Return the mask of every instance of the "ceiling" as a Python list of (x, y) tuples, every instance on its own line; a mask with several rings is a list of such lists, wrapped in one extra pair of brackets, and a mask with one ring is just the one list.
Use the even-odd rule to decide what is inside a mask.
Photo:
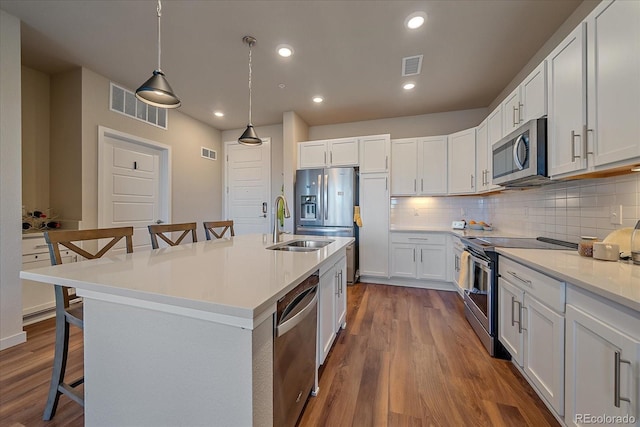
[[(244, 128), (248, 119), (248, 47), (241, 42), (244, 35), (252, 35), (258, 40), (253, 50), (253, 124), (257, 126), (281, 123), (283, 112), (294, 111), (311, 126), (487, 107), (582, 1), (578, 0), (550, 1), (546, 0), (336, 1), (229, 1), (163, 0), (162, 5), (162, 69), (182, 103), (180, 111), (221, 130)], [(157, 66), (157, 27), (156, 2), (152, 0), (0, 0), (0, 8), (22, 20), (23, 65), (51, 74), (79, 66), (86, 67), (131, 90), (145, 82)], [(410, 77), (401, 77), (402, 57), (424, 54), (421, 75)], [(428, 19), (422, 28), (410, 31), (403, 26), (407, 16), (416, 11), (425, 11)], [(294, 56), (283, 58), (276, 55), (276, 47), (284, 42), (294, 48)], [(415, 90), (405, 92), (401, 85), (408, 81), (416, 82)], [(321, 104), (313, 104), (311, 97), (320, 94), (326, 100)], [(213, 110), (224, 111), (224, 118), (213, 117)]]

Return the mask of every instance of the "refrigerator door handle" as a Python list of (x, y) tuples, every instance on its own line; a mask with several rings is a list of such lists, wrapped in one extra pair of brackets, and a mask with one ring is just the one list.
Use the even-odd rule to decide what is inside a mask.
[(324, 191), (324, 195), (325, 215), (325, 220), (328, 220), (328, 189), (329, 181), (328, 174), (325, 174)]

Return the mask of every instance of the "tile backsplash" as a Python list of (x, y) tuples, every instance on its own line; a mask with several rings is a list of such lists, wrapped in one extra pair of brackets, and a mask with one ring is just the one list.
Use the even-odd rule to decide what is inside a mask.
[[(487, 196), (419, 197), (403, 197), (391, 198), (391, 225), (416, 226), (450, 226), (452, 220), (465, 219), (492, 223), (496, 230), (532, 237), (542, 236), (577, 242), (582, 235), (598, 236), (601, 240), (613, 230), (626, 227), (634, 227), (640, 216), (640, 174), (630, 174), (616, 177), (559, 182), (541, 187), (524, 190), (510, 190)], [(611, 219), (612, 213), (617, 213), (622, 210), (622, 225), (613, 225)]]

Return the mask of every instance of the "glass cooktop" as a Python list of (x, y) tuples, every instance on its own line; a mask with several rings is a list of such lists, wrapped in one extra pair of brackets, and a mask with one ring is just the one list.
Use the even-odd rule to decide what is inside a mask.
[(517, 238), (495, 237), (483, 237), (481, 238), (466, 238), (467, 242), (474, 246), (479, 247), (485, 250), (490, 250), (495, 247), (512, 248), (539, 249), (572, 250), (577, 249), (577, 244), (543, 237), (533, 238)]

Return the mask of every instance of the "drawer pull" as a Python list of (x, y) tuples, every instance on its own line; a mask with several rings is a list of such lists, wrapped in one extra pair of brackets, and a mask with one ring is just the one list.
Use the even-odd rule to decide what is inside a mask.
[(529, 287), (533, 286), (532, 285), (532, 281), (530, 280), (524, 279), (518, 276), (515, 272), (511, 271), (507, 271), (508, 274), (517, 279)]

